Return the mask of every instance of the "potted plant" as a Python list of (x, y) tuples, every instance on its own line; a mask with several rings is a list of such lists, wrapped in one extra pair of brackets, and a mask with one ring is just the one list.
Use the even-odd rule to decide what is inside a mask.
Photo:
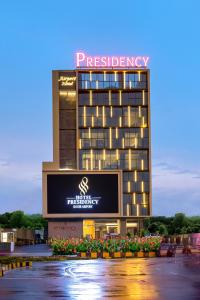
[(102, 257), (105, 258), (110, 258), (109, 250), (110, 250), (109, 244), (107, 240), (105, 242), (104, 240), (103, 247)]
[(91, 241), (90, 242), (90, 247), (89, 245), (90, 253), (90, 257), (93, 258), (97, 258), (98, 256), (99, 249), (98, 245), (98, 241), (94, 240), (93, 240)]
[(149, 257), (150, 248), (150, 244), (148, 240), (145, 240), (142, 244), (142, 249), (145, 257)]
[(130, 247), (130, 241), (128, 240), (121, 240), (121, 250), (123, 254), (123, 257), (133, 257), (133, 252), (131, 252)]
[(76, 252), (79, 252), (81, 257), (84, 258), (86, 257), (87, 249), (88, 251), (87, 243), (85, 241), (81, 241), (77, 246), (76, 250), (78, 251)]
[(140, 246), (138, 242), (136, 241), (130, 241), (129, 244), (129, 248), (132, 253), (132, 255), (137, 256), (138, 252), (140, 252)]

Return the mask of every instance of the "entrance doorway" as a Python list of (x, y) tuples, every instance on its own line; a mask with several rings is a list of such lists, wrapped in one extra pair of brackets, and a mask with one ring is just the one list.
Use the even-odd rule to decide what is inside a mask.
[(84, 238), (88, 237), (91, 238), (95, 238), (95, 221), (93, 220), (83, 220), (83, 236)]
[(107, 235), (118, 235), (119, 233), (119, 224), (118, 220), (109, 221), (107, 220), (100, 221), (102, 220), (97, 220), (95, 223), (95, 236), (97, 239), (100, 238), (104, 238), (106, 234)]

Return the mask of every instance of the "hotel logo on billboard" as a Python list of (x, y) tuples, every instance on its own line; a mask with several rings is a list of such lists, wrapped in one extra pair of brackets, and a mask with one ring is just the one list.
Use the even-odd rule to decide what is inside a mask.
[(78, 186), (80, 193), (79, 191), (79, 195), (75, 195), (75, 197), (67, 197), (66, 200), (66, 204), (73, 207), (73, 208), (77, 209), (92, 209), (99, 204), (99, 200), (100, 201), (102, 197), (101, 196), (97, 196), (93, 197), (89, 194), (87, 194), (88, 190), (89, 190), (89, 186), (88, 182), (89, 182), (88, 178), (84, 176)]

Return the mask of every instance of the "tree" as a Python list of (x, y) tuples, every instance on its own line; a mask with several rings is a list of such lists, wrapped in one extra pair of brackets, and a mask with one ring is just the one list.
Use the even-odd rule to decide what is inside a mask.
[(160, 235), (167, 235), (168, 233), (168, 232), (167, 228), (165, 224), (160, 224), (159, 226), (159, 230), (158, 231)]
[(13, 228), (17, 228), (26, 227), (27, 223), (26, 221), (27, 221), (23, 211), (16, 211), (12, 213), (10, 220), (10, 226)]
[(184, 227), (187, 227), (188, 223), (188, 221), (185, 215), (186, 214), (181, 213), (177, 213), (174, 218), (172, 224), (173, 233), (179, 234), (181, 233), (181, 229)]
[(155, 233), (159, 232), (159, 228), (160, 224), (158, 222), (154, 222), (150, 224), (148, 228), (148, 229), (150, 233)]

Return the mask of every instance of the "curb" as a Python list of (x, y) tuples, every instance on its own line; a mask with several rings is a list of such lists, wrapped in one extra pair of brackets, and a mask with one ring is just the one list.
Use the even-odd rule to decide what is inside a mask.
[(22, 261), (24, 262), (20, 262), (5, 264), (3, 264), (1, 268), (0, 266), (0, 277), (3, 277), (5, 272), (13, 269), (20, 268), (28, 267), (32, 267), (32, 261)]

